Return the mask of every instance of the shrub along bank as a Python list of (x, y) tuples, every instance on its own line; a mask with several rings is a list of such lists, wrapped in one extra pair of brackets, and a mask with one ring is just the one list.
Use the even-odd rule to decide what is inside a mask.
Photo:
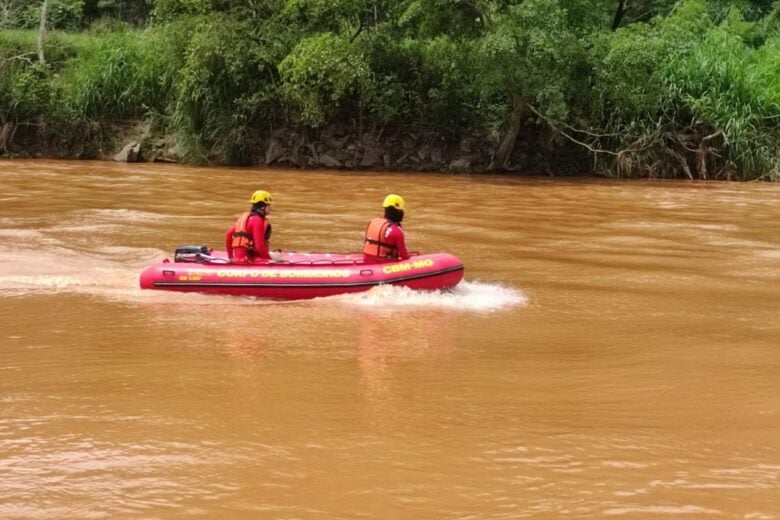
[(163, 0), (140, 2), (123, 17), (110, 10), (98, 19), (93, 3), (65, 0), (68, 31), (53, 27), (46, 33), (43, 62), (38, 58), (36, 30), (13, 28), (31, 26), (30, 8), (0, 31), (0, 153), (91, 158), (110, 156), (130, 137), (141, 140), (143, 156), (197, 163), (251, 165), (264, 164), (395, 169), (536, 172), (558, 174), (597, 173), (611, 176), (710, 179), (777, 179), (780, 168), (780, 41), (777, 31), (780, 6), (760, 1), (641, 1), (628, 3), (616, 0), (489, 0), (474, 2), (427, 0), (271, 0), (251, 2), (224, 0)]

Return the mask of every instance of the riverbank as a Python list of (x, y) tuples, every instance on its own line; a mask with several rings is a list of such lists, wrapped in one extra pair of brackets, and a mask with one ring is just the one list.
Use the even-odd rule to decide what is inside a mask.
[[(318, 168), (353, 170), (416, 171), (466, 173), (491, 173), (492, 150), (497, 146), (497, 136), (464, 137), (457, 140), (432, 132), (408, 132), (370, 129), (362, 132), (344, 125), (332, 125), (322, 129), (283, 128), (253, 139), (253, 148), (247, 151), (247, 165), (259, 167), (281, 166), (305, 169)], [(123, 162), (152, 162), (189, 163), (174, 135), (154, 135), (149, 124), (139, 123), (114, 127), (105, 133), (107, 142), (80, 143), (77, 148), (67, 147), (58, 149), (62, 142), (12, 143), (6, 156), (15, 157), (112, 160)], [(521, 138), (502, 172), (562, 176), (593, 175), (587, 156), (581, 149), (558, 142), (545, 147), (538, 143), (538, 136)], [(201, 162), (226, 166), (215, 157)]]
[[(433, 172), (471, 174), (499, 173), (524, 176), (634, 178), (638, 176), (630, 173), (622, 175), (620, 170), (594, 169), (594, 160), (581, 148), (555, 139), (554, 134), (548, 137), (554, 144), (543, 145), (533, 138), (519, 141), (505, 167), (498, 170), (491, 168), (498, 136), (465, 137), (456, 141), (434, 133), (415, 132), (406, 134), (398, 131), (388, 136), (386, 132), (365, 131), (362, 135), (342, 126), (313, 131), (309, 129), (278, 129), (265, 138), (257, 137), (244, 166), (361, 171)], [(50, 145), (35, 143), (9, 146), (0, 158), (33, 158), (193, 164), (182, 152), (176, 137), (150, 134), (148, 124), (136, 123), (103, 130), (107, 142), (78, 143), (60, 148), (62, 140)], [(773, 170), (755, 179), (745, 179), (737, 175), (695, 176), (687, 165), (684, 169), (678, 165), (667, 171), (651, 168), (640, 178), (655, 179), (721, 180), (756, 180), (780, 182), (780, 172)], [(217, 158), (200, 160), (194, 164), (231, 165)]]

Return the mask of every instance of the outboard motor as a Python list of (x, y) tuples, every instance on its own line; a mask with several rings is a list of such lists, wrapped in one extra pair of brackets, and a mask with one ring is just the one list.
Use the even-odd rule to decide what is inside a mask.
[(210, 257), (210, 251), (207, 246), (186, 245), (184, 246), (180, 246), (175, 249), (174, 262), (195, 263), (205, 263)]

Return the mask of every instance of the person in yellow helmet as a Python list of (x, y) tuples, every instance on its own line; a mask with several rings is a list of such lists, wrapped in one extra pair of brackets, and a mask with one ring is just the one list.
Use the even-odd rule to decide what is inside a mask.
[(390, 261), (400, 259), (408, 259), (410, 255), (406, 249), (404, 232), (401, 225), (404, 215), (405, 202), (403, 198), (396, 194), (388, 194), (383, 201), (384, 217), (371, 220), (366, 228), (363, 253), (365, 261), (372, 262)]
[(272, 198), (270, 192), (259, 190), (254, 192), (250, 199), (251, 206), (250, 210), (240, 215), (235, 223), (227, 230), (225, 238), (226, 249), (229, 259), (236, 263), (252, 263), (258, 260), (270, 260), (269, 245), (272, 229), (271, 225), (267, 218), (271, 210)]

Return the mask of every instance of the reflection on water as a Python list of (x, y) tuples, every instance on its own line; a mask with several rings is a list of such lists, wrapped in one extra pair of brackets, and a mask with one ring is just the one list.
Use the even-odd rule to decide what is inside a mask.
[[(430, 311), (421, 310), (389, 311), (378, 312), (373, 310), (362, 311), (359, 317), (358, 347), (357, 358), (360, 369), (364, 401), (372, 420), (377, 423), (398, 416), (405, 391), (398, 373), (409, 365), (435, 366), (446, 361), (455, 348), (452, 332), (457, 317), (451, 313), (436, 310)], [(398, 321), (404, 324), (403, 337), (399, 337)]]
[[(780, 190), (776, 185), (529, 180), (501, 177), (266, 171), (47, 161), (0, 161), (0, 519), (217, 517), (222, 518), (559, 518), (566, 517), (779, 519), (780, 469), (780, 350)], [(404, 288), (380, 287), (364, 293), (300, 302), (279, 302), (138, 290), (139, 271), (186, 243), (217, 246), (250, 192), (262, 187), (275, 195), (273, 248), (348, 252), (359, 249), (363, 228), (386, 192), (401, 192), (409, 204), (405, 225), (412, 250), (453, 252), (465, 261), (466, 280), (450, 292), (417, 293)], [(319, 203), (336, 184), (343, 199), (335, 212)], [(466, 188), (480, 204), (465, 207), (460, 195)], [(46, 198), (54, 185), (59, 197)]]

